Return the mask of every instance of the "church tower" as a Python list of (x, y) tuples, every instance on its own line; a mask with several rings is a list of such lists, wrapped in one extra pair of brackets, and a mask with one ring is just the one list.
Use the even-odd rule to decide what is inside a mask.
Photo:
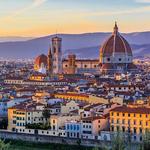
[(52, 56), (51, 47), (49, 47), (49, 49), (47, 59), (47, 72), (49, 75), (53, 73), (53, 61)]
[(57, 36), (56, 36), (52, 38), (52, 49), (53, 63), (53, 73), (56, 74), (61, 74), (62, 72), (62, 50), (61, 52), (62, 39)]

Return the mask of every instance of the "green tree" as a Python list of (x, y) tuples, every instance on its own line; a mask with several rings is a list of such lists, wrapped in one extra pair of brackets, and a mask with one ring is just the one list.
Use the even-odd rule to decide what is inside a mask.
[(50, 118), (50, 112), (47, 106), (46, 106), (43, 111), (43, 113), (42, 113), (44, 118), (47, 120)]
[(112, 145), (112, 150), (125, 150), (126, 148), (125, 141), (125, 137), (123, 136), (124, 135), (119, 132), (118, 132), (113, 136)]
[(9, 150), (10, 147), (10, 143), (7, 143), (7, 144), (3, 141), (0, 139), (0, 150)]
[(141, 148), (143, 150), (150, 150), (150, 130), (146, 130), (145, 134), (143, 136), (143, 142)]
[(7, 129), (8, 124), (8, 120), (4, 118), (4, 120), (3, 118), (0, 122), (0, 129)]

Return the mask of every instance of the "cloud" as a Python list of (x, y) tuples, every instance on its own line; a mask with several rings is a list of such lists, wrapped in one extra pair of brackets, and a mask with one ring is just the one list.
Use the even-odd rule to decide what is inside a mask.
[(19, 15), (28, 11), (35, 8), (40, 6), (47, 1), (49, 0), (32, 0), (32, 3), (31, 4), (19, 9), (12, 12), (11, 13), (11, 14), (3, 18), (3, 20), (8, 21)]
[(141, 3), (150, 3), (150, 0), (135, 0), (136, 2)]
[(143, 13), (150, 12), (150, 6), (147, 6), (143, 7), (137, 8), (126, 10), (112, 11), (108, 11), (94, 12), (88, 12), (83, 14), (83, 13), (80, 15), (84, 14), (82, 15), (89, 16), (105, 16), (120, 15), (135, 14), (139, 13)]

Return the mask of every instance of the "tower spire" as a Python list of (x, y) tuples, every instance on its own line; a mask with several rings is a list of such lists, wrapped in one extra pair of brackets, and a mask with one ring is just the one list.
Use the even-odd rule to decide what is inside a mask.
[(117, 34), (118, 33), (118, 29), (117, 22), (115, 20), (114, 32), (114, 34)]
[(52, 72), (52, 66), (53, 68), (52, 63), (52, 57), (51, 46), (49, 46), (48, 54), (47, 59), (47, 65), (48, 63), (47, 68), (48, 74), (51, 74)]

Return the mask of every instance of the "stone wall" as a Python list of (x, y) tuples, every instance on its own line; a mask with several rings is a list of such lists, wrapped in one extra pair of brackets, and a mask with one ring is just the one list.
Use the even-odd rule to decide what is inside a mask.
[[(32, 134), (19, 133), (13, 132), (8, 131), (0, 130), (0, 138), (5, 139), (19, 140), (31, 142), (50, 143), (68, 144), (71, 145), (78, 145), (79, 139), (63, 137), (51, 136), (44, 135)], [(97, 146), (108, 145), (109, 147), (110, 143), (111, 142), (106, 142), (98, 140), (81, 139), (81, 145), (86, 146), (94, 146), (92, 147)]]

